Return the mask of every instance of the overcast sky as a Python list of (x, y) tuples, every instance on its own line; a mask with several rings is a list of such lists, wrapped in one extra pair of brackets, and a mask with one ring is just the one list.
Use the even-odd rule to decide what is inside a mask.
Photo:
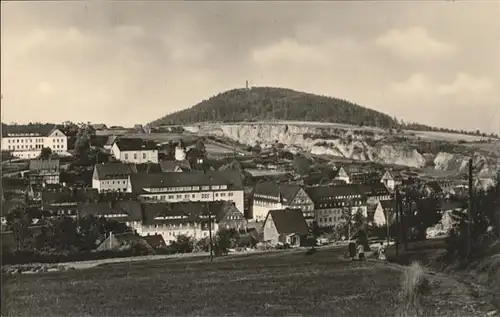
[(154, 2), (85, 2), (1, 2), (2, 33), (1, 38), (1, 60), (2, 122), (59, 121), (65, 120), (103, 122), (109, 125), (128, 125), (148, 122), (171, 112), (185, 108), (222, 91), (244, 86), (247, 79), (254, 86), (276, 86), (344, 98), (400, 118), (438, 126), (498, 132), (500, 100), (500, 1), (352, 2)]

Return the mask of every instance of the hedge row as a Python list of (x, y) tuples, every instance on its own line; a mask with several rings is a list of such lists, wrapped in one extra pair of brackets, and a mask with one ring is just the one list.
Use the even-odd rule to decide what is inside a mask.
[[(119, 251), (74, 252), (68, 253), (60, 252), (56, 253), (50, 252), (26, 251), (2, 252), (2, 257), (1, 261), (2, 265), (26, 264), (33, 263), (59, 263), (81, 261), (89, 261), (113, 258), (118, 258), (140, 256), (152, 254), (152, 253), (140, 248), (133, 248)], [(168, 249), (156, 250), (153, 254), (171, 254), (176, 253), (174, 250)]]

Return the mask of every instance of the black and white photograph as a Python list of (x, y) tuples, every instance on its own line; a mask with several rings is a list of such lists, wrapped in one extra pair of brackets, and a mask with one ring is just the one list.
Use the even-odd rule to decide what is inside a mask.
[(41, 1), (1, 1), (1, 214), (1, 316), (170, 317), (270, 316), (395, 317), (500, 317), (500, 0), (367, 1), (242, 1), (107, 0)]

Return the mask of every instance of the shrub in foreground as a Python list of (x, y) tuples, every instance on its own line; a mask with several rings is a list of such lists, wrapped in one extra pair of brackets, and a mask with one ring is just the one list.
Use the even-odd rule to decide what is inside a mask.
[(410, 266), (405, 269), (401, 286), (402, 316), (422, 316), (423, 314), (422, 307), (423, 309), (422, 300), (424, 295), (428, 293), (430, 285), (423, 268), (418, 262), (413, 262)]

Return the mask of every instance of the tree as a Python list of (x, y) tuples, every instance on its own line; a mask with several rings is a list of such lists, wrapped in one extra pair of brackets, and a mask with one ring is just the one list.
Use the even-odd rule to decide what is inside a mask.
[(43, 160), (48, 160), (50, 159), (52, 155), (52, 151), (51, 148), (47, 147), (43, 147), (40, 154), (40, 158)]
[(95, 131), (91, 125), (82, 123), (78, 125), (78, 131), (76, 136), (75, 139), (75, 149), (79, 157), (82, 158), (86, 157), (88, 154), (90, 149), (91, 143), (92, 138), (95, 136)]
[(178, 235), (175, 241), (174, 240), (171, 244), (172, 249), (177, 253), (186, 253), (193, 252), (195, 244), (193, 238), (189, 236), (183, 235)]
[(228, 254), (228, 249), (232, 248), (236, 243), (239, 237), (239, 236), (238, 232), (234, 229), (220, 229), (217, 233), (215, 239), (214, 248), (215, 254), (216, 256)]
[(195, 144), (195, 147), (198, 151), (201, 159), (206, 157), (206, 150), (205, 145), (202, 139), (198, 138)]
[(300, 175), (304, 175), (308, 174), (311, 166), (311, 162), (305, 157), (299, 154), (294, 157), (294, 158), (292, 162), (292, 167), (295, 171), (297, 173)]

